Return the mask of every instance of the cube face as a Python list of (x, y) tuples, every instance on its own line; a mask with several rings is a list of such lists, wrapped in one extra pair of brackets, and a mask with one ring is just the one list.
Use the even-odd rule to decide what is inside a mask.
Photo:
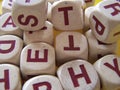
[(58, 64), (62, 64), (68, 61), (80, 58), (87, 60), (88, 56), (88, 47), (87, 40), (85, 36), (78, 32), (64, 32), (60, 33), (56, 38), (55, 45), (56, 54), (56, 57)]
[(108, 44), (100, 42), (101, 41), (98, 41), (92, 32), (92, 30), (90, 30), (86, 32), (86, 36), (88, 41), (89, 51), (88, 49), (89, 53), (88, 57), (89, 59), (87, 60), (91, 63), (93, 63), (102, 57), (109, 54), (115, 54), (117, 44), (116, 43), (112, 44)]
[(22, 38), (23, 34), (23, 33), (22, 29), (21, 31), (19, 27), (14, 24), (16, 23), (14, 23), (10, 12), (8, 13), (3, 14), (0, 18), (0, 21), (2, 21), (0, 24), (0, 35), (3, 35), (10, 34), (18, 36)]
[(20, 66), (22, 73), (24, 77), (35, 75), (44, 74), (53, 74), (54, 76), (55, 72), (55, 55), (54, 48), (48, 44), (44, 43), (33, 43), (28, 45), (22, 50), (21, 55), (20, 62)]
[(23, 43), (22, 39), (21, 39), (18, 37), (11, 35), (2, 35), (4, 36), (0, 36), (0, 47), (1, 45), (0, 50), (0, 63), (11, 63), (17, 65), (19, 65), (19, 60), (21, 51), (23, 47)]
[(45, 27), (40, 30), (34, 31), (35, 32), (31, 31), (24, 31), (24, 36), (23, 37), (25, 44), (28, 44), (38, 42), (45, 42), (49, 44), (53, 45), (53, 40), (54, 36), (53, 31), (53, 26), (50, 22), (46, 21), (46, 23)]
[[(110, 0), (112, 1), (108, 1), (106, 0), (99, 3), (99, 4), (94, 7), (97, 9), (93, 9), (95, 10), (91, 13), (90, 17), (91, 29), (93, 30), (94, 34), (98, 40), (99, 40), (106, 43), (113, 43), (117, 41), (120, 36), (119, 32), (120, 32), (119, 28), (120, 26), (120, 17), (119, 19), (120, 14), (119, 9), (120, 3), (116, 1)], [(102, 18), (99, 18), (100, 17)]]
[[(52, 23), (53, 23), (55, 28), (59, 30), (78, 30), (83, 28), (83, 15), (82, 2), (80, 1), (68, 1), (62, 0), (64, 1), (60, 0), (62, 1), (57, 1), (53, 4), (52, 11), (52, 15), (51, 20), (52, 18)], [(76, 18), (77, 17), (79, 18)]]
[(8, 64), (0, 64), (0, 74), (1, 72), (0, 77), (0, 90), (21, 90), (21, 84), (22, 86), (21, 82), (20, 71), (18, 67), (14, 65)]
[(120, 66), (119, 68), (120, 64), (120, 58), (114, 54), (109, 54), (111, 55), (107, 55), (103, 57), (94, 63), (94, 66), (98, 73), (100, 77), (102, 84), (101, 82), (102, 86), (102, 90), (114, 90), (118, 89), (119, 90), (120, 86), (120, 71), (119, 73), (120, 69), (119, 71)]
[(66, 63), (62, 65), (58, 68), (57, 74), (62, 85), (64, 89), (65, 90), (89, 90), (87, 89), (92, 90), (100, 90), (100, 84), (99, 79), (97, 73), (91, 64), (81, 59), (76, 60), (72, 61)]
[(32, 78), (27, 81), (26, 82), (24, 85), (22, 90), (39, 90), (37, 89), (46, 90), (63, 90), (63, 89), (59, 80), (57, 80), (59, 79), (54, 76), (48, 75), (40, 75), (42, 76), (37, 76), (33, 78)]
[[(18, 26), (22, 29), (27, 31), (31, 31), (31, 30), (33, 31), (38, 30), (44, 27), (46, 19), (47, 19), (47, 4), (46, 0), (24, 0), (20, 1), (16, 0), (13, 2), (12, 12), (12, 16), (13, 20), (17, 26)], [(22, 9), (19, 9), (20, 8)]]

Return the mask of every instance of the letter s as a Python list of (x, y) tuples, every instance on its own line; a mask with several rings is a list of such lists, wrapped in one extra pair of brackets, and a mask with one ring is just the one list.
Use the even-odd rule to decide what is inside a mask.
[(38, 20), (35, 16), (31, 15), (27, 16), (25, 21), (23, 23), (22, 19), (24, 18), (24, 15), (22, 14), (18, 16), (18, 22), (22, 25), (28, 25), (30, 22), (30, 20), (34, 20), (34, 23), (31, 24), (31, 27), (33, 27), (37, 25), (38, 24)]

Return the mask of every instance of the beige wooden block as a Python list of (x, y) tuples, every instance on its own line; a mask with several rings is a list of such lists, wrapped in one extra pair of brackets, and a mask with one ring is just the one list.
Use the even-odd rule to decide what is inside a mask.
[(95, 0), (84, 0), (86, 4), (86, 7), (94, 6)]
[(90, 26), (90, 22), (89, 21), (90, 15), (92, 12), (93, 10), (94, 12), (94, 6), (93, 6), (86, 8), (84, 14), (85, 15), (84, 18), (85, 23), (84, 26), (85, 30), (84, 31), (85, 33), (88, 29), (89, 31)]
[(23, 39), (26, 45), (27, 44), (28, 44), (36, 42), (45, 42), (50, 44), (53, 45), (53, 41), (54, 35), (53, 30), (53, 26), (50, 22), (46, 21), (46, 25), (44, 26), (45, 27), (40, 30), (34, 31), (35, 32), (31, 31), (24, 31)]
[(30, 76), (42, 74), (53, 74), (54, 76), (56, 67), (55, 62), (55, 53), (54, 49), (51, 45), (44, 43), (34, 43), (30, 44), (24, 47), (21, 53), (20, 64), (21, 71), (25, 79), (26, 78)]
[(57, 73), (59, 79), (64, 89), (65, 90), (100, 90), (100, 85), (99, 78), (97, 74), (97, 73), (92, 65), (93, 64), (91, 64), (88, 62), (81, 59), (76, 59), (78, 60), (71, 61), (66, 63), (62, 65), (58, 68)]
[(81, 58), (87, 60), (88, 58), (88, 45), (86, 37), (82, 34), (78, 32), (63, 32), (59, 34), (56, 38), (55, 42), (56, 58), (58, 64), (62, 64), (68, 61), (75, 59)]
[(51, 11), (52, 15), (51, 16), (52, 22), (54, 26), (57, 30), (76, 30), (83, 29), (83, 23), (84, 25), (83, 18), (83, 14), (82, 1), (76, 0), (72, 0), (74, 1), (70, 0), (66, 1), (67, 0), (62, 0), (54, 2), (52, 8), (52, 13)]
[(91, 14), (90, 17), (90, 24), (91, 22), (90, 26), (93, 31), (94, 34), (98, 40), (106, 43), (113, 43), (117, 41), (120, 37), (120, 28), (119, 30), (120, 26), (120, 2), (111, 0), (106, 0), (102, 1), (94, 7), (96, 8), (94, 10)]
[(23, 86), (22, 90), (63, 90), (63, 89), (59, 80), (57, 77), (49, 75), (39, 75), (41, 76), (37, 76), (32, 78), (25, 82), (25, 84)]
[(33, 31), (38, 30), (44, 27), (46, 19), (47, 19), (47, 1), (45, 0), (14, 0), (13, 3), (12, 10), (12, 14), (13, 20), (17, 26), (18, 26), (22, 29), (27, 31), (31, 31), (31, 30)]
[(16, 36), (12, 35), (3, 35), (1, 36), (0, 37), (0, 63), (11, 63), (17, 65), (19, 65), (20, 58), (20, 54), (23, 47), (23, 43), (22, 39)]
[(102, 90), (120, 90), (120, 57), (119, 57), (114, 54), (109, 54), (111, 55), (107, 55), (103, 57), (94, 63), (94, 66), (98, 73), (99, 74), (102, 85), (100, 86), (102, 86)]
[(21, 77), (19, 68), (17, 66), (10, 64), (0, 64), (0, 90), (21, 90), (22, 86), (21, 81)]
[(13, 11), (12, 10), (12, 8), (13, 0), (3, 0), (2, 3), (2, 14), (9, 12)]
[(103, 42), (98, 41), (94, 35), (93, 34), (91, 30), (90, 30), (86, 32), (86, 36), (88, 41), (89, 50), (87, 51), (89, 51), (88, 60), (90, 63), (93, 63), (102, 57), (109, 54), (115, 54), (117, 45), (117, 43), (111, 44), (101, 43)]
[(1, 15), (0, 20), (1, 21), (0, 24), (0, 35), (4, 35), (9, 34), (18, 36), (22, 38), (23, 36), (23, 32), (18, 26), (17, 27), (13, 21), (12, 17), (10, 12), (8, 13), (4, 13), (6, 14)]

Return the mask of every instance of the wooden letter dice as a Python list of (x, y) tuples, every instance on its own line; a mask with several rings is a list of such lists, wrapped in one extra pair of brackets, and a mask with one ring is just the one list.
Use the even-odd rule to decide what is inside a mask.
[(93, 64), (91, 64), (88, 62), (81, 59), (77, 60), (76, 60), (68, 62), (64, 64), (58, 68), (57, 74), (64, 89), (65, 90), (100, 90), (100, 85), (99, 78), (97, 74), (97, 73), (92, 65)]
[(23, 48), (22, 53), (21, 51), (20, 66), (21, 70), (24, 77), (25, 78), (27, 78), (29, 76), (43, 74), (53, 74), (54, 76), (55, 72), (55, 52), (53, 47), (48, 44), (44, 43), (33, 43), (31, 44), (30, 44)]
[(117, 41), (120, 37), (120, 2), (111, 0), (106, 0), (102, 1), (98, 4), (97, 5), (92, 13), (91, 12), (90, 19), (90, 24), (91, 22), (90, 26), (93, 31), (94, 34), (96, 38), (100, 41), (107, 43), (113, 43)]
[(22, 39), (16, 36), (12, 35), (4, 35), (0, 36), (0, 63), (11, 63), (17, 65), (19, 65), (20, 59), (20, 57), (21, 51), (23, 47), (23, 43)]
[(1, 15), (0, 20), (1, 21), (0, 24), (0, 35), (10, 34), (18, 36), (22, 38), (23, 34), (23, 32), (19, 27), (14, 24), (12, 17), (10, 12), (8, 13), (4, 13), (6, 14)]
[(117, 43), (109, 44), (103, 43), (96, 39), (96, 38), (92, 32), (91, 30), (90, 30), (86, 32), (86, 38), (87, 36), (89, 50), (87, 51), (89, 51), (88, 60), (90, 63), (93, 63), (100, 58), (108, 54), (115, 54), (116, 50)]
[(33, 31), (35, 32), (31, 31), (24, 31), (24, 37), (23, 37), (25, 44), (29, 44), (35, 42), (45, 42), (50, 44), (53, 45), (53, 40), (54, 36), (53, 31), (53, 26), (50, 22), (46, 21), (46, 23), (45, 28), (44, 26), (41, 30)]
[(32, 31), (38, 30), (44, 27), (46, 19), (47, 19), (47, 4), (46, 0), (14, 0), (13, 3), (12, 10), (12, 14), (13, 20), (17, 26), (19, 26), (21, 29), (29, 31), (29, 30), (33, 30)]
[(58, 64), (62, 64), (68, 61), (75, 59), (81, 58), (87, 60), (88, 58), (88, 45), (87, 40), (85, 36), (78, 32), (63, 32), (59, 34), (56, 38), (55, 44), (56, 56), (57, 62)]
[(52, 17), (51, 15), (52, 22), (55, 28), (59, 30), (78, 30), (83, 28), (83, 15), (82, 2), (78, 0), (79, 1), (73, 0), (67, 0), (69, 1), (63, 0), (59, 0), (61, 1), (57, 1), (53, 3), (52, 10)]
[(12, 10), (12, 8), (13, 0), (2, 0), (2, 12), (3, 14), (9, 12), (13, 11)]
[(26, 82), (23, 86), (23, 89), (21, 90), (63, 90), (63, 89), (60, 82), (57, 77), (49, 75), (39, 75), (41, 76), (37, 76), (32, 78), (27, 81)]
[(18, 67), (14, 65), (8, 64), (0, 64), (0, 90), (21, 90), (22, 86), (21, 85), (21, 80), (20, 71)]
[(102, 90), (120, 90), (120, 57), (117, 56), (113, 54), (109, 54), (111, 55), (107, 55), (103, 57), (94, 63), (94, 66), (98, 73), (100, 77), (101, 83), (102, 84), (101, 87), (102, 85)]

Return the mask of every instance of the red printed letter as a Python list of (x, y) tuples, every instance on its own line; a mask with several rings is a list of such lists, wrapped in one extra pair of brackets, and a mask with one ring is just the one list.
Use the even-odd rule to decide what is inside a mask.
[(35, 90), (39, 90), (39, 87), (44, 86), (48, 87), (47, 88), (46, 90), (51, 90), (52, 87), (50, 83), (48, 82), (40, 82), (42, 83), (33, 84), (33, 89)]
[(25, 21), (23, 23), (22, 20), (24, 17), (23, 13), (22, 15), (20, 15), (18, 16), (18, 20), (21, 25), (28, 25), (30, 22), (31, 19), (32, 21), (33, 19), (34, 23), (30, 25), (33, 27), (36, 26), (38, 24), (38, 20), (35, 16), (31, 15), (27, 16)]
[(112, 65), (108, 63), (104, 63), (104, 65), (116, 72), (120, 78), (120, 71), (118, 65), (117, 58), (114, 58), (113, 61), (114, 66), (112, 66)]
[[(93, 18), (96, 22), (95, 28), (97, 32), (99, 35), (103, 35), (105, 28), (105, 27), (94, 15)], [(100, 28), (102, 29), (99, 29)]]
[(37, 50), (36, 49), (34, 56), (36, 57), (32, 58), (31, 56), (32, 50), (30, 49), (28, 49), (27, 62), (47, 62), (48, 60), (48, 50), (46, 49), (44, 49), (44, 57), (43, 58), (39, 58), (39, 52), (41, 51)]
[(73, 10), (73, 7), (61, 7), (63, 8), (58, 8), (59, 13), (61, 11), (65, 12), (64, 13), (64, 19), (65, 25), (69, 25), (69, 21), (68, 14), (68, 10)]
[(15, 40), (7, 40), (9, 41), (5, 40), (7, 41), (0, 41), (0, 47), (1, 47), (2, 44), (10, 44), (11, 46), (9, 49), (5, 50), (3, 50), (0, 48), (0, 53), (5, 54), (5, 53), (9, 53), (9, 52), (13, 51), (13, 50), (15, 47)]
[(69, 73), (71, 77), (74, 87), (79, 87), (80, 86), (77, 80), (78, 78), (82, 78), (83, 77), (88, 85), (89, 83), (90, 85), (91, 81), (88, 75), (84, 66), (85, 65), (80, 65), (80, 69), (82, 73), (77, 75), (76, 76), (73, 70), (73, 68), (68, 68)]
[(9, 76), (9, 70), (4, 70), (4, 79), (0, 79), (0, 83), (5, 83), (4, 86), (5, 90), (9, 90), (10, 89)]
[(74, 42), (73, 35), (69, 35), (69, 47), (64, 47), (64, 50), (80, 50), (80, 47), (74, 47)]
[[(110, 14), (113, 16), (114, 16), (120, 13), (120, 4), (118, 3), (113, 3), (115, 4), (111, 4), (103, 7), (106, 9), (111, 8), (114, 10), (115, 11)], [(111, 9), (111, 11), (112, 11), (112, 10)]]
[(17, 27), (16, 26), (13, 21), (11, 16), (9, 16), (5, 22), (2, 26), (2, 27), (6, 27), (8, 25), (12, 25), (13, 27)]

